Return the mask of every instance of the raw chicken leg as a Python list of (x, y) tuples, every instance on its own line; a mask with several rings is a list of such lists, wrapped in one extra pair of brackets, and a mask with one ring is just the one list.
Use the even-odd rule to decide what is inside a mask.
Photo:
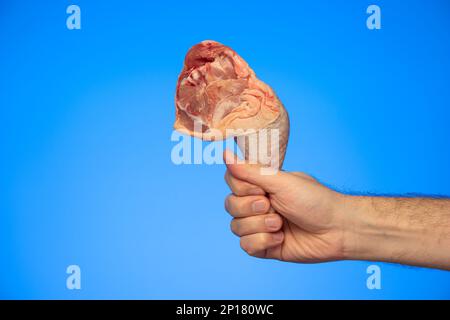
[[(276, 163), (280, 168), (284, 159), (289, 133), (289, 122), (287, 113), (283, 105), (270, 87), (258, 79), (253, 71), (243, 59), (230, 48), (215, 41), (203, 41), (190, 49), (186, 55), (183, 69), (179, 76), (176, 91), (176, 119), (174, 128), (179, 131), (204, 140), (211, 140), (224, 139), (234, 136), (246, 159), (251, 158), (252, 150), (252, 142), (258, 142), (258, 148), (264, 147), (271, 151), (269, 158), (270, 163)], [(268, 166), (267, 161), (263, 161), (256, 156), (258, 162)], [(276, 136), (270, 135), (276, 131)]]

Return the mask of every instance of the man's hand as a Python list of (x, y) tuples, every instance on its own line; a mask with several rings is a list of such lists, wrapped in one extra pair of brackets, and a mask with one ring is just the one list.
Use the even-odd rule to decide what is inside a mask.
[(233, 193), (226, 198), (225, 205), (226, 209), (234, 218), (231, 223), (231, 230), (241, 238), (241, 247), (250, 255), (262, 258), (269, 258), (295, 262), (319, 262), (345, 259), (386, 261), (437, 268), (450, 269), (450, 200), (442, 199), (348, 196), (334, 191), (324, 186), (313, 178), (303, 173), (291, 173), (280, 171), (272, 175), (262, 175), (259, 165), (237, 164), (234, 153), (226, 151), (223, 156), (228, 167), (224, 178)]
[(231, 230), (241, 238), (241, 247), (249, 254), (253, 256), (297, 262), (315, 262), (344, 259), (344, 219), (337, 209), (344, 200), (342, 195), (325, 187), (308, 175), (296, 172), (290, 173), (279, 171), (273, 175), (261, 175), (259, 165), (237, 164), (232, 153), (226, 150), (225, 159), (228, 169), (225, 175), (225, 179), (233, 193), (227, 197), (225, 204), (226, 209), (234, 218), (231, 223)]

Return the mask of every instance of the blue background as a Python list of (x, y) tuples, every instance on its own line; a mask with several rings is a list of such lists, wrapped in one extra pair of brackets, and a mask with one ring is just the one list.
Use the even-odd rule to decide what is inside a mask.
[[(366, 27), (368, 1), (93, 1), (81, 0), (73, 2), (81, 7), (82, 30), (67, 30), (66, 23), (68, 1), (0, 1), (0, 298), (321, 298), (405, 299), (414, 298), (450, 298), (450, 273), (382, 263), (382, 290), (367, 290), (366, 283), (368, 262), (338, 262), (314, 265), (291, 264), (250, 258), (239, 248), (238, 239), (229, 232), (229, 217), (222, 208), (225, 195), (229, 192), (223, 180), (224, 166), (174, 165), (170, 157), (176, 79), (188, 48), (201, 40), (214, 39), (232, 47), (245, 58), (260, 77), (275, 89), (291, 115), (292, 133), (284, 169), (305, 171), (341, 190), (388, 193), (450, 194), (450, 87), (450, 6), (448, 1), (372, 1), (382, 9), (382, 30), (370, 31)], [(77, 263), (82, 269), (82, 290), (66, 290), (66, 266)]]

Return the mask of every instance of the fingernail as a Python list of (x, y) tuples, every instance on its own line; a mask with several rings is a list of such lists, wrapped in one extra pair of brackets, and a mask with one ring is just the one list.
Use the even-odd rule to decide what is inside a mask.
[(264, 213), (266, 209), (266, 205), (264, 201), (263, 200), (260, 200), (253, 202), (252, 206), (253, 212), (258, 213)]
[(274, 241), (279, 242), (281, 242), (283, 240), (284, 236), (283, 232), (276, 232), (278, 233), (274, 233), (272, 236)]
[(265, 222), (266, 226), (270, 229), (274, 229), (278, 228), (278, 219), (272, 216), (265, 218)]

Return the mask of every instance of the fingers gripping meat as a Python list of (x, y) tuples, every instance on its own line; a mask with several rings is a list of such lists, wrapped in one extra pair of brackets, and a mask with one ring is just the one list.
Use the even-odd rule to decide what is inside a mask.
[[(230, 48), (215, 41), (203, 41), (190, 49), (185, 58), (184, 67), (178, 79), (176, 94), (176, 121), (174, 126), (176, 130), (206, 140), (226, 139), (231, 136), (237, 137), (237, 141), (244, 155), (248, 159), (250, 154), (251, 142), (256, 140), (260, 148), (262, 143), (268, 145), (263, 147), (273, 151), (275, 145), (277, 150), (270, 155), (272, 163), (275, 157), (280, 167), (284, 159), (289, 133), (289, 122), (287, 114), (281, 102), (270, 87), (258, 79), (253, 71), (243, 59)], [(263, 139), (261, 133), (263, 129), (267, 136)]]

